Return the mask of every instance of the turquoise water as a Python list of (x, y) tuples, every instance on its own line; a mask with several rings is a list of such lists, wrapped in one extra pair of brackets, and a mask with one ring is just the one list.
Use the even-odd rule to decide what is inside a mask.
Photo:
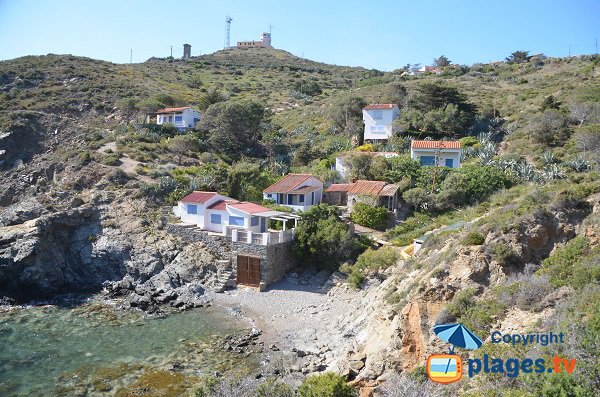
[(168, 370), (175, 366), (179, 372), (196, 375), (218, 371), (222, 372), (239, 365), (240, 358), (227, 355), (215, 348), (215, 341), (223, 336), (249, 328), (247, 324), (217, 308), (202, 308), (173, 314), (163, 318), (149, 318), (140, 313), (118, 310), (111, 306), (96, 302), (90, 302), (71, 308), (53, 306), (0, 309), (0, 396), (29, 396), (106, 394), (112, 396), (117, 387), (126, 387), (147, 370)]

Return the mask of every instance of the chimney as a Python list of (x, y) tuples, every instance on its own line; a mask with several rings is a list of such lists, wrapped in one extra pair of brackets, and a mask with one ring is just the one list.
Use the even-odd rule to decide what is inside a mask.
[(191, 45), (187, 44), (184, 44), (183, 47), (184, 47), (183, 54), (183, 59), (185, 60), (190, 59), (191, 55)]

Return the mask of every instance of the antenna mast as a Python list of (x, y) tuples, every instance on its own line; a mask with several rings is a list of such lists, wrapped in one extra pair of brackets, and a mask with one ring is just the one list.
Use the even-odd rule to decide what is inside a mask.
[(232, 19), (229, 15), (225, 17), (226, 26), (225, 41), (224, 45), (224, 49), (228, 49), (230, 46), (230, 27), (232, 20)]

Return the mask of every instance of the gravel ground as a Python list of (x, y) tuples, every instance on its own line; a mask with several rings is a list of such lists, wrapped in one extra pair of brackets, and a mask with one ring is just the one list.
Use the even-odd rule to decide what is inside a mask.
[(266, 345), (285, 351), (302, 351), (316, 358), (309, 365), (325, 364), (329, 368), (336, 365), (347, 344), (348, 335), (344, 336), (344, 327), (352, 313), (356, 311), (357, 306), (362, 298), (362, 294), (348, 288), (347, 284), (343, 284), (339, 272), (330, 276), (324, 272), (306, 271), (300, 274), (292, 272), (287, 278), (273, 285), (265, 292), (243, 287), (213, 296), (213, 304), (228, 307), (251, 320), (262, 332), (262, 339)]

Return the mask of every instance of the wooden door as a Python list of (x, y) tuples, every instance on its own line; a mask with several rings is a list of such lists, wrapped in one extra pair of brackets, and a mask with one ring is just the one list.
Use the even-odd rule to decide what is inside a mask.
[(249, 286), (258, 287), (260, 283), (261, 276), (260, 267), (260, 259), (259, 257), (244, 255), (237, 255), (237, 285), (245, 285)]

